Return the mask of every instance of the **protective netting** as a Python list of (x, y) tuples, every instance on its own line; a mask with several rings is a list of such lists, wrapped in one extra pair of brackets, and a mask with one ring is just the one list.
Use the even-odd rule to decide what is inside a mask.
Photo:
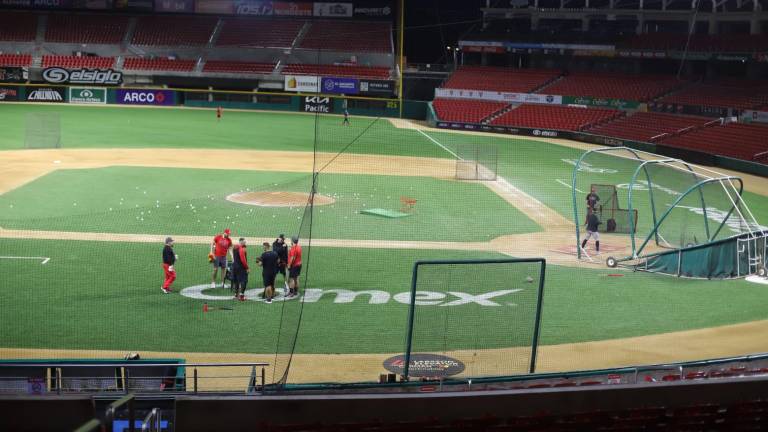
[(32, 149), (60, 148), (62, 144), (61, 139), (61, 124), (60, 113), (29, 113), (26, 115), (25, 142), (25, 148)]
[(540, 304), (544, 282), (544, 261), (509, 260), (471, 261), (418, 262), (414, 269), (413, 286), (410, 295), (411, 310), (409, 332), (405, 355), (409, 362), (411, 377), (445, 376), (429, 364), (432, 355), (441, 355), (459, 362), (444, 367), (453, 367), (452, 376), (466, 376), (473, 377), (524, 374), (534, 370), (538, 333)]

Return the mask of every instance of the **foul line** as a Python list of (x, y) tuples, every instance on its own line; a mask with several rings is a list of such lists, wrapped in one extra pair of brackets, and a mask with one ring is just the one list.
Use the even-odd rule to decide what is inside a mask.
[[(563, 181), (559, 179), (556, 179), (556, 181), (562, 185), (572, 189), (574, 189), (572, 186)], [(577, 188), (574, 190), (580, 193), (585, 193)]]
[(463, 159), (460, 157), (454, 152), (449, 149), (433, 138), (418, 128), (417, 131), (435, 144), (437, 145), (458, 159)]
[(38, 260), (42, 260), (41, 264), (43, 265), (49, 262), (51, 258), (47, 257), (26, 257), (6, 256), (0, 256), (0, 259), (23, 259)]

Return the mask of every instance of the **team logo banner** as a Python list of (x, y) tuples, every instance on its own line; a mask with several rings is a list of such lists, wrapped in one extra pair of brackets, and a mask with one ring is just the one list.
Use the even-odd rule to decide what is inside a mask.
[(311, 3), (292, 2), (276, 1), (273, 4), (273, 14), (277, 16), (313, 16), (313, 4)]
[(268, 16), (273, 15), (273, 5), (271, 1), (240, 0), (236, 0), (234, 6), (235, 10), (235, 14), (240, 15), (263, 16)]
[(149, 105), (168, 106), (175, 105), (175, 92), (170, 90), (155, 90), (149, 89), (145, 90), (139, 89), (117, 89), (117, 103), (121, 104), (138, 105)]
[(31, 87), (27, 89), (26, 101), (31, 102), (50, 102), (61, 103), (66, 101), (66, 89), (63, 87), (43, 87), (31, 88)]
[(331, 3), (325, 2), (316, 2), (314, 5), (314, 16), (319, 17), (353, 17), (353, 3), (341, 3), (335, 2)]
[(342, 78), (324, 77), (322, 80), (322, 93), (345, 94), (358, 94), (358, 79)]
[(394, 93), (395, 89), (394, 81), (382, 80), (360, 80), (359, 85), (359, 90), (361, 94), (378, 95), (391, 95)]
[(104, 70), (96, 69), (81, 69), (69, 70), (58, 67), (52, 67), (44, 70), (42, 75), (44, 80), (49, 83), (56, 84), (62, 84), (66, 83), (77, 84), (90, 84), (113, 85), (119, 85), (122, 81), (122, 73), (111, 69)]
[(87, 88), (69, 87), (69, 102), (79, 104), (107, 104), (107, 90), (103, 88)]

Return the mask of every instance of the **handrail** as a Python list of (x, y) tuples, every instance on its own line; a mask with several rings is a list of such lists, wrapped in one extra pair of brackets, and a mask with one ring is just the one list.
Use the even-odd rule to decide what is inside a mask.
[(108, 406), (105, 415), (105, 420), (107, 432), (111, 432), (113, 430), (115, 414), (118, 409), (126, 405), (128, 408), (128, 419), (129, 423), (128, 430), (130, 432), (135, 432), (135, 411), (134, 406), (135, 394), (130, 393), (115, 401)]
[(162, 428), (161, 422), (162, 422), (161, 410), (158, 408), (153, 408), (149, 414), (145, 417), (141, 428), (141, 432), (160, 432)]
[(101, 430), (101, 422), (95, 418), (90, 420), (73, 431), (76, 432), (93, 432)]
[(762, 151), (764, 152), (760, 152), (753, 155), (752, 160), (756, 161), (760, 160), (764, 158), (768, 158), (768, 151)]

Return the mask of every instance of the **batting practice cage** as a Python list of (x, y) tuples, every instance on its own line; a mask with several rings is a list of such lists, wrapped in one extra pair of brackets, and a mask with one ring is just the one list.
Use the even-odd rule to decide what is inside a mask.
[[(605, 242), (619, 245), (629, 252), (626, 256), (610, 256), (605, 260), (609, 267), (621, 266), (639, 270), (692, 278), (736, 278), (761, 273), (766, 265), (766, 230), (758, 223), (743, 197), (743, 183), (740, 177), (727, 175), (682, 161), (624, 147), (594, 149), (584, 153), (574, 166), (572, 181), (574, 221), (576, 226), (576, 245), (579, 258), (590, 260), (597, 258), (582, 247), (588, 213), (594, 213), (600, 222), (598, 233), (606, 238)], [(586, 200), (589, 193), (596, 195), (591, 206)]]

